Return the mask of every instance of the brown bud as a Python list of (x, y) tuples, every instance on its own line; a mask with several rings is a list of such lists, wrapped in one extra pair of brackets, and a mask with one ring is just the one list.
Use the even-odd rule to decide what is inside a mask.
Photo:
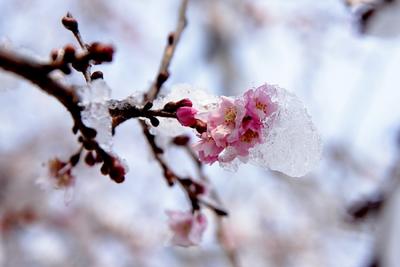
[(89, 53), (92, 59), (97, 63), (107, 62), (111, 62), (113, 58), (114, 50), (113, 46), (96, 42), (91, 44), (88, 48)]
[(174, 33), (170, 33), (168, 36), (168, 45), (173, 45), (175, 38), (175, 34)]
[(194, 127), (197, 131), (197, 132), (201, 134), (202, 133), (206, 132), (207, 130), (207, 124), (204, 122), (198, 119), (196, 119), (196, 125), (195, 123)]
[(78, 32), (78, 23), (75, 18), (73, 18), (71, 14), (68, 11), (67, 15), (62, 18), (62, 23), (65, 28), (75, 33)]
[(98, 132), (94, 129), (86, 127), (87, 128), (85, 128), (81, 130), (83, 134), (84, 134), (86, 138), (92, 139), (96, 137), (97, 133)]
[(166, 103), (163, 108), (164, 111), (173, 112), (175, 112), (177, 109), (178, 108), (176, 102), (171, 101), (171, 102)]
[(181, 136), (177, 136), (171, 141), (176, 145), (181, 146), (185, 146), (189, 143), (190, 139), (190, 137), (186, 135), (179, 135)]
[(152, 125), (152, 126), (157, 127), (160, 123), (160, 121), (155, 117), (150, 117), (150, 121)]
[(169, 186), (172, 186), (174, 183), (174, 181), (176, 177), (169, 169), (165, 169), (164, 172), (164, 177), (165, 177), (167, 181)]
[(157, 75), (157, 86), (160, 87), (161, 87), (161, 86), (169, 77), (169, 75), (168, 71), (164, 72), (159, 73), (158, 77)]
[(124, 182), (125, 178), (125, 176), (119, 176), (115, 177), (111, 177), (111, 179), (117, 183), (121, 183)]
[(83, 146), (86, 150), (91, 151), (95, 149), (96, 145), (94, 141), (89, 140), (85, 140), (85, 143), (84, 141)]
[(87, 165), (92, 166), (96, 163), (96, 161), (94, 157), (92, 152), (88, 152), (85, 158), (85, 161)]
[(76, 53), (75, 47), (71, 44), (69, 44), (64, 47), (64, 57), (63, 55), (64, 62), (68, 62), (69, 63), (74, 61), (75, 57), (75, 51)]
[(118, 183), (119, 183), (123, 182), (125, 178), (124, 176), (126, 172), (124, 167), (119, 160), (115, 159), (113, 160), (113, 164), (112, 166), (109, 174), (111, 179)]
[(76, 154), (71, 156), (69, 160), (69, 161), (72, 166), (76, 166), (79, 161), (81, 153), (80, 152)]
[(52, 61), (56, 61), (58, 57), (59, 53), (59, 50), (57, 49), (53, 49), (50, 54), (50, 55)]
[(91, 80), (102, 79), (104, 79), (103, 72), (100, 71), (96, 71), (92, 73), (91, 76)]
[(148, 102), (144, 105), (143, 109), (145, 110), (149, 110), (153, 107), (153, 103), (152, 102)]
[(100, 170), (103, 175), (105, 175), (109, 174), (110, 170), (110, 169), (109, 165), (105, 162), (106, 163), (102, 163), (104, 164), (102, 165)]

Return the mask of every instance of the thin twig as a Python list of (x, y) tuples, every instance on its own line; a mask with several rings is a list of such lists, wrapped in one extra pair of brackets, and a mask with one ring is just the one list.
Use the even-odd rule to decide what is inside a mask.
[[(62, 20), (63, 25), (69, 30), (71, 31), (78, 43), (83, 51), (87, 53), (88, 51), (88, 46), (84, 41), (80, 33), (79, 28), (78, 22), (76, 20), (69, 11), (67, 14)], [(88, 64), (87, 68), (85, 68), (82, 72), (85, 79), (88, 84), (91, 80), (91, 69), (92, 65)]]
[(174, 55), (177, 46), (181, 37), (182, 33), (185, 28), (187, 24), (186, 13), (188, 4), (188, 0), (182, 0), (179, 11), (178, 22), (175, 31), (169, 34), (166, 46), (164, 50), (161, 62), (158, 73), (151, 86), (148, 92), (145, 96), (145, 102), (152, 102), (158, 95), (164, 82), (168, 79), (169, 75), (169, 68), (172, 58)]

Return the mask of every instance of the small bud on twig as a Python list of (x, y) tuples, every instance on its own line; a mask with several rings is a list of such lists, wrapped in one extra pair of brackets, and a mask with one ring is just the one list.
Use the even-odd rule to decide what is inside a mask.
[(62, 23), (65, 28), (73, 32), (74, 33), (78, 32), (78, 23), (76, 19), (72, 17), (72, 16), (68, 11), (67, 15), (62, 18)]
[(99, 71), (94, 71), (96, 72), (93, 72), (91, 76), (91, 80), (102, 79), (104, 79), (103, 72)]
[(177, 145), (178, 146), (185, 146), (189, 143), (190, 139), (190, 137), (186, 135), (179, 135), (181, 136), (177, 136), (172, 140), (173, 144)]
[(88, 152), (85, 158), (85, 163), (90, 166), (92, 166), (96, 163), (96, 159), (94, 157), (92, 152)]
[(160, 123), (160, 121), (155, 117), (150, 117), (150, 121), (152, 125), (152, 126), (157, 127)]

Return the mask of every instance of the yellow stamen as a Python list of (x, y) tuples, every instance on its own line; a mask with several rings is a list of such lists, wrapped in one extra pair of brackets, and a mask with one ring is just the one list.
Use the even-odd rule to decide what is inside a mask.
[(248, 129), (240, 138), (241, 141), (243, 142), (250, 143), (254, 138), (258, 138), (259, 134), (258, 133), (253, 131), (250, 129)]
[(236, 108), (230, 107), (232, 108), (228, 108), (225, 112), (225, 116), (224, 117), (225, 123), (231, 124), (229, 123), (234, 123), (234, 122), (236, 118), (237, 113), (235, 109)]

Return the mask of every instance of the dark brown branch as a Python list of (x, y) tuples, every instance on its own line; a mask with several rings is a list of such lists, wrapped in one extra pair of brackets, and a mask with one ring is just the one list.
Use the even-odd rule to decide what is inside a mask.
[(94, 129), (85, 126), (82, 120), (81, 113), (83, 108), (79, 103), (79, 98), (75, 90), (72, 86), (68, 87), (58, 82), (50, 77), (49, 73), (52, 69), (46, 64), (41, 64), (34, 61), (18, 55), (10, 51), (4, 49), (0, 49), (0, 68), (14, 73), (32, 82), (45, 92), (54, 97), (64, 105), (64, 106), (70, 113), (74, 122), (73, 130), (75, 134), (78, 130), (81, 134), (79, 140), (87, 151), (96, 151), (97, 156), (101, 158), (101, 162), (104, 162), (103, 166), (106, 166), (108, 170), (107, 174), (116, 182), (122, 182), (124, 179), (120, 171), (121, 169), (114, 156), (111, 155), (101, 148), (99, 144), (94, 139), (97, 133)]
[(18, 55), (10, 51), (0, 48), (0, 67), (6, 70), (14, 73), (30, 81), (35, 84), (48, 94), (54, 97), (64, 105), (71, 114), (77, 127), (81, 128), (84, 126), (81, 122), (80, 113), (82, 108), (78, 106), (79, 98), (72, 87), (67, 87), (57, 82), (48, 76), (48, 65), (41, 64)]

